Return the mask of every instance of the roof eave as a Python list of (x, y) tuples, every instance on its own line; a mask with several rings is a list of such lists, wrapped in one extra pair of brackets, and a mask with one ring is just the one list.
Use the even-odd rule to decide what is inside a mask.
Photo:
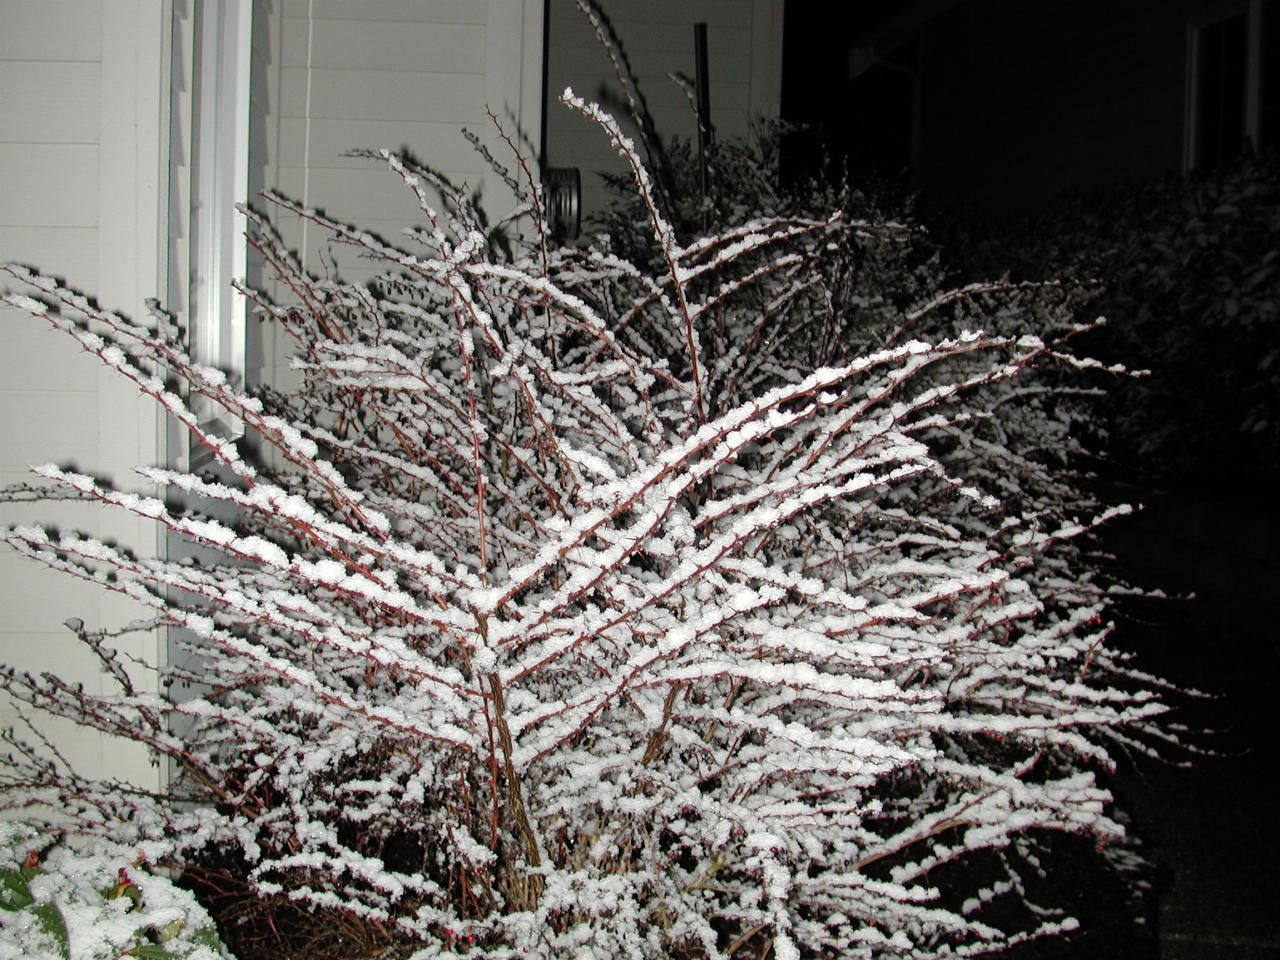
[(850, 81), (856, 79), (889, 56), (906, 43), (917, 36), (927, 22), (945, 13), (964, 0), (919, 0), (859, 40), (849, 51), (848, 65)]

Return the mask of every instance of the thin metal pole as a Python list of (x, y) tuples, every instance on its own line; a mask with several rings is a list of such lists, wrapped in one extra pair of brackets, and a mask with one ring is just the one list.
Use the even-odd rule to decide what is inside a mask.
[(712, 129), (710, 117), (707, 23), (698, 21), (694, 26), (696, 75), (699, 177), (701, 200), (701, 221), (703, 232), (709, 228), (708, 194), (708, 155), (712, 141)]

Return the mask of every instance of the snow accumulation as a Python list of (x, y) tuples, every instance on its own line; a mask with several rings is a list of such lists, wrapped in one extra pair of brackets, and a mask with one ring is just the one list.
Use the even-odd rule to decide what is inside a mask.
[[(325, 923), (336, 913), (385, 951), (422, 960), (691, 956), (960, 956), (1070, 929), (1070, 921), (1026, 902), (1026, 929), (996, 930), (983, 917), (1023, 898), (1040, 829), (1121, 836), (1094, 770), (1110, 767), (1113, 744), (1140, 745), (1163, 707), (1110, 645), (1112, 586), (1086, 546), (1106, 512), (1055, 471), (1052, 451), (1076, 448), (1059, 410), (1075, 402), (1035, 365), (1064, 355), (1060, 337), (1033, 331), (992, 284), (947, 291), (933, 266), (901, 267), (901, 224), (850, 220), (825, 208), (793, 216), (761, 211), (746, 223), (688, 241), (633, 144), (609, 115), (565, 89), (564, 101), (598, 125), (633, 169), (646, 263), (631, 264), (609, 243), (501, 254), (485, 219), (438, 175), (383, 152), (428, 222), (412, 235), (430, 254), (416, 257), (281, 198), (269, 198), (369, 257), (382, 272), (366, 286), (307, 276), (261, 221), (256, 238), (298, 299), (262, 307), (298, 337), (304, 384), (295, 394), (241, 393), (168, 340), (32, 275), (9, 271), (73, 316), (52, 320), (185, 423), (220, 466), (216, 477), (151, 466), (138, 472), (165, 495), (132, 493), (49, 463), (37, 475), (153, 522), (202, 549), (196, 558), (139, 557), (105, 540), (28, 525), (8, 528), (4, 540), (24, 554), (146, 606), (184, 655), (151, 670), (148, 695), (131, 689), (140, 667), (115, 649), (111, 631), (76, 629), (106, 670), (100, 694), (21, 674), (0, 674), (0, 685), (20, 701), (139, 740), (180, 771), (174, 797), (128, 794), (26, 763), (36, 800), (56, 796), (219, 871), (210, 849), (238, 850), (266, 930), (279, 894)], [(175, 956), (214, 960), (199, 909), (123, 848), (52, 849), (22, 882), (31, 902), (0, 912), (0, 957), (58, 955), (47, 904), (66, 922), (71, 960), (117, 957), (172, 931)], [(183, 382), (243, 419), (268, 457), (204, 430), (170, 382)], [(934, 868), (977, 858), (994, 878), (979, 889), (936, 890), (928, 878), (964, 885), (963, 872)], [(23, 865), (30, 836), (0, 832)], [(44, 317), (37, 298), (6, 300)]]

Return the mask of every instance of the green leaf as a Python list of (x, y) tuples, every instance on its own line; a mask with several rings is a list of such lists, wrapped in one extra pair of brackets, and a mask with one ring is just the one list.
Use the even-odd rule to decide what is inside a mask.
[(41, 926), (58, 944), (60, 953), (66, 960), (70, 960), (69, 938), (65, 920), (56, 904), (52, 903), (41, 903), (33, 908), (32, 912), (39, 921)]
[(159, 945), (147, 944), (134, 947), (125, 954), (128, 956), (142, 958), (142, 960), (182, 960), (179, 956)]
[(129, 913), (141, 909), (142, 904), (141, 891), (132, 880), (125, 879), (99, 891), (105, 899), (117, 899), (123, 897), (131, 901), (132, 905), (129, 909)]
[(211, 925), (207, 925), (197, 929), (192, 936), (192, 939), (196, 945), (205, 946), (216, 952), (221, 953), (223, 948), (215, 927)]
[(26, 868), (5, 868), (0, 870), (0, 908), (13, 912), (24, 909), (34, 903), (34, 898), (31, 894), (28, 885), (28, 881), (35, 872)]
[(160, 943), (166, 943), (179, 935), (185, 926), (185, 919), (179, 918), (160, 928), (153, 927), (149, 928), (153, 933), (156, 940)]

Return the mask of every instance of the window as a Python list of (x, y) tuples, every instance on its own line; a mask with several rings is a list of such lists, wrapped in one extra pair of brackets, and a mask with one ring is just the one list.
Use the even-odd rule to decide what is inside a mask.
[(1260, 58), (1260, 89), (1259, 145), (1264, 149), (1280, 149), (1280, 52), (1280, 4), (1273, 0), (1262, 5), (1258, 47)]
[(1247, 150), (1256, 150), (1275, 143), (1276, 82), (1274, 64), (1263, 63), (1275, 34), (1273, 0), (1250, 0), (1217, 9), (1214, 13), (1192, 20), (1189, 34), (1188, 115), (1184, 165), (1189, 169), (1212, 170), (1229, 164)]

